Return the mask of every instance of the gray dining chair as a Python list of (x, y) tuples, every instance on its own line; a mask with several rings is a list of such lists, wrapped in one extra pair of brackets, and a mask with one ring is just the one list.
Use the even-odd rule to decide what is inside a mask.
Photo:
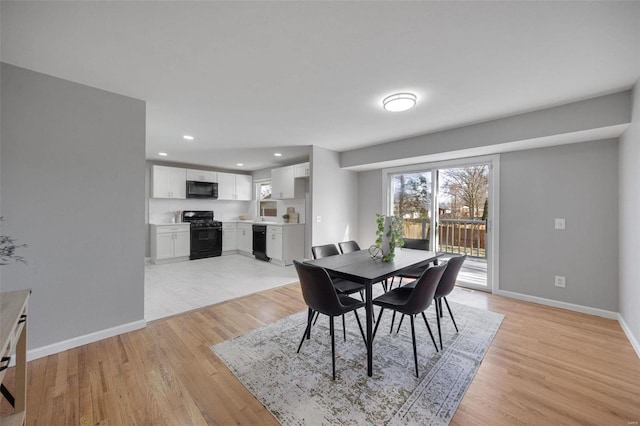
[[(365, 290), (365, 286), (362, 284), (340, 278), (332, 277), (333, 285), (338, 293), (346, 295), (357, 293), (359, 293), (362, 301), (364, 301), (363, 291)], [(312, 247), (312, 252), (314, 259), (318, 259), (330, 256), (341, 255), (334, 243), (325, 245), (315, 246)], [(343, 330), (344, 338), (346, 341), (346, 333), (344, 329), (345, 320), (343, 315)], [(317, 314), (315, 319), (317, 322)]]
[(381, 307), (373, 335), (374, 340), (379, 325), (381, 316), (385, 309), (390, 309), (394, 311), (394, 317), (396, 312), (410, 316), (413, 348), (416, 377), (419, 377), (416, 342), (414, 320), (414, 315), (421, 314), (437, 353), (439, 351), (432, 332), (424, 312), (433, 302), (436, 289), (447, 265), (441, 265), (426, 269), (416, 281), (414, 288), (402, 287), (398, 287), (380, 296), (373, 300), (373, 304)]
[(348, 241), (338, 243), (338, 245), (342, 254), (353, 252), (361, 250), (361, 249), (357, 242), (352, 240)]
[(364, 302), (350, 297), (346, 295), (337, 293), (330, 277), (326, 270), (320, 267), (304, 264), (294, 260), (294, 264), (298, 275), (301, 287), (303, 298), (308, 307), (307, 325), (297, 350), (298, 354), (305, 339), (310, 339), (310, 335), (314, 313), (327, 315), (330, 319), (330, 330), (332, 350), (332, 376), (334, 381), (336, 376), (335, 369), (335, 341), (334, 316), (343, 316), (343, 328), (344, 326), (344, 315), (349, 312), (354, 312), (361, 334), (366, 347), (366, 340), (360, 320), (356, 310), (365, 306)]

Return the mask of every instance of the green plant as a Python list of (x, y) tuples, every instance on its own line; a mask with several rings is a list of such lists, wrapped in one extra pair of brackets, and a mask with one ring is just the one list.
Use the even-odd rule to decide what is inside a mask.
[[(403, 234), (403, 218), (395, 216), (390, 216), (390, 225), (385, 235), (385, 222), (386, 216), (376, 213), (376, 222), (377, 226), (376, 237), (376, 246), (382, 249), (384, 254), (382, 259), (385, 263), (393, 260), (395, 256), (395, 248), (400, 247), (404, 245)], [(388, 250), (384, 250), (387, 248), (382, 246), (384, 241), (388, 243)]]

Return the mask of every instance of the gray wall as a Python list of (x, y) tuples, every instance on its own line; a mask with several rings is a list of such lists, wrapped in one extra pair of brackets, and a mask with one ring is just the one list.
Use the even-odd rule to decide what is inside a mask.
[(2, 212), (6, 219), (3, 232), (18, 238), (30, 246), (23, 252), (29, 263), (3, 266), (2, 291), (29, 288), (33, 289), (30, 308), (29, 350), (107, 329), (144, 320), (144, 238), (145, 106), (144, 102), (8, 65), (2, 64), (1, 180)]
[[(312, 150), (311, 162), (312, 164), (310, 188), (311, 195), (312, 227), (311, 244), (306, 248), (308, 252), (311, 245), (318, 245), (339, 242), (358, 238), (358, 231), (357, 227), (358, 219), (358, 177), (356, 172), (341, 169), (339, 162), (339, 153), (314, 146)], [(321, 222), (317, 222), (317, 216), (321, 216)]]
[(386, 210), (383, 199), (383, 175), (382, 170), (371, 170), (373, 171), (362, 172), (358, 173), (358, 235), (361, 248), (365, 248), (369, 247), (375, 243), (376, 235), (376, 213), (386, 214)]
[[(617, 252), (618, 212), (617, 140), (607, 140), (502, 154), (500, 162), (500, 222), (499, 263), (500, 289), (565, 302), (617, 312), (618, 308), (618, 277)], [(566, 289), (561, 289), (554, 286), (554, 275), (566, 276)], [(554, 230), (554, 218), (566, 218), (566, 231)]]
[[(635, 338), (636, 345), (640, 345), (640, 280), (638, 276), (638, 269), (640, 262), (640, 228), (639, 224), (640, 200), (640, 79), (634, 90), (633, 102), (632, 124), (620, 139), (619, 156), (619, 197), (620, 254), (619, 261), (620, 274), (619, 289), (619, 313)], [(640, 346), (636, 346), (636, 351), (640, 352)]]

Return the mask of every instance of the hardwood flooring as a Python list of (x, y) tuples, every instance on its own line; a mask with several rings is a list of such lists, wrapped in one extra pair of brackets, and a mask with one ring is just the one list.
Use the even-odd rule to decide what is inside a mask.
[[(146, 328), (36, 360), (28, 364), (27, 425), (183, 425), (278, 424), (268, 411), (247, 391), (209, 349), (211, 345), (239, 335), (304, 309), (299, 287), (295, 284), (266, 291), (149, 323)], [(505, 319), (452, 421), (453, 425), (588, 425), (636, 425), (640, 418), (640, 361), (616, 321), (477, 292), (467, 292), (462, 300), (505, 314)], [(4, 414), (10, 409), (4, 400), (0, 409)], [(9, 371), (5, 382), (11, 383), (13, 371)]]

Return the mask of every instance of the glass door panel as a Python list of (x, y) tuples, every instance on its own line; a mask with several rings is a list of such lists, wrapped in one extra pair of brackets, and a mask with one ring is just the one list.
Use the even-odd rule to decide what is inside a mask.
[(489, 200), (488, 182), (490, 169), (489, 164), (480, 164), (461, 167), (444, 168), (437, 171), (438, 181), (438, 220), (437, 251), (445, 253), (445, 259), (459, 255), (468, 255), (458, 277), (458, 285), (484, 290), (489, 290), (487, 276), (487, 224)]
[(431, 225), (433, 214), (433, 198), (432, 171), (426, 171), (415, 173), (404, 173), (391, 175), (391, 214), (395, 216), (401, 216), (404, 220), (404, 237), (418, 239), (431, 239)]

